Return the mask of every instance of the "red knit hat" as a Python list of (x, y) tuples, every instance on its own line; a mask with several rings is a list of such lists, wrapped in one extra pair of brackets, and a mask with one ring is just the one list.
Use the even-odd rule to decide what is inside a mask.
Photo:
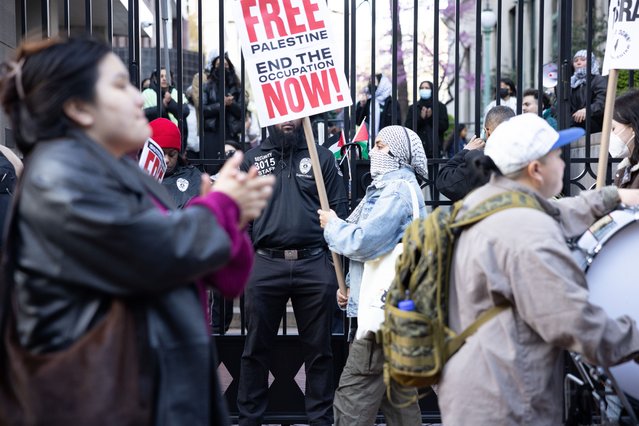
[(175, 149), (179, 151), (181, 150), (181, 135), (179, 129), (176, 124), (165, 118), (158, 118), (150, 122), (150, 125), (152, 129), (152, 139), (158, 143), (162, 149)]

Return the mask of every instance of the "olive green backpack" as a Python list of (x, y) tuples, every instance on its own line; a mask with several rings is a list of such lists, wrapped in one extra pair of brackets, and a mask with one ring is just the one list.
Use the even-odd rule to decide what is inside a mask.
[[(388, 291), (385, 306), (385, 319), (381, 331), (385, 357), (384, 376), (388, 398), (392, 403), (391, 380), (403, 386), (420, 388), (436, 384), (446, 362), (481, 325), (509, 306), (496, 306), (482, 313), (477, 320), (461, 333), (457, 334), (448, 327), (448, 306), (449, 280), (454, 243), (461, 230), (478, 222), (492, 214), (505, 209), (519, 207), (542, 209), (533, 197), (520, 192), (506, 192), (495, 196), (481, 203), (457, 220), (462, 201), (455, 203), (449, 211), (440, 207), (436, 209), (425, 219), (414, 221), (406, 230), (403, 237), (403, 251), (396, 264), (396, 275)], [(414, 302), (414, 312), (398, 309), (399, 301), (410, 299)], [(413, 398), (402, 405), (414, 402)]]

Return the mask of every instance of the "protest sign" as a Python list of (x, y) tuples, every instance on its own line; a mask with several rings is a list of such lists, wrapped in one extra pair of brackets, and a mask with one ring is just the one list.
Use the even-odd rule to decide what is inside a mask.
[(234, 9), (248, 76), (255, 95), (261, 125), (266, 126), (308, 116), (343, 107), (350, 107), (352, 103), (341, 60), (343, 53), (336, 46), (341, 46), (333, 36), (329, 22), (329, 13), (325, 0), (237, 0)]
[(153, 139), (149, 138), (145, 143), (140, 155), (139, 166), (150, 175), (160, 182), (161, 182), (166, 172), (167, 166), (164, 157), (164, 153), (161, 147)]
[(608, 28), (605, 54), (602, 75), (608, 75), (608, 80), (602, 127), (602, 136), (600, 142), (600, 153), (597, 172), (597, 181), (596, 188), (604, 187), (608, 158), (608, 152), (609, 140), (612, 127), (612, 120), (618, 75), (617, 69), (639, 69), (639, 0), (611, 0), (609, 7)]
[(606, 47), (602, 72), (603, 75), (607, 75), (609, 70), (614, 69), (639, 69), (639, 0), (612, 0), (609, 7), (608, 28)]

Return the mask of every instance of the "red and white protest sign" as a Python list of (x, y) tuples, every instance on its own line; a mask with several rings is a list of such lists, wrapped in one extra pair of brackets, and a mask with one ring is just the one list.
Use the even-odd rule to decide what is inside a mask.
[(351, 105), (352, 103), (341, 60), (342, 53), (336, 49), (341, 45), (333, 38), (329, 18), (329, 12), (325, 0), (237, 0), (234, 8), (248, 75), (255, 94), (261, 126), (271, 125), (294, 119), (304, 117)]
[(140, 167), (157, 180), (161, 182), (165, 174), (167, 167), (166, 163), (164, 159), (164, 154), (162, 148), (153, 139), (149, 138), (145, 143), (140, 155), (139, 163)]

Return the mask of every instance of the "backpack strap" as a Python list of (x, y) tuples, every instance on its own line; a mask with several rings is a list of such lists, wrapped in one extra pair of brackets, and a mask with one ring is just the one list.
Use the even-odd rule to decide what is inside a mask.
[(457, 214), (461, 208), (462, 200), (458, 201), (454, 206), (453, 211), (451, 215), (453, 222), (450, 227), (454, 229), (468, 226), (480, 221), (489, 216), (500, 211), (512, 208), (530, 208), (543, 211), (542, 207), (534, 197), (519, 191), (510, 191), (498, 194), (482, 202), (464, 215), (460, 220), (456, 220)]
[[(497, 212), (511, 208), (530, 208), (543, 211), (542, 207), (534, 197), (519, 191), (511, 191), (498, 194), (486, 200), (465, 214), (459, 221), (454, 221), (461, 207), (463, 200), (456, 202), (451, 215), (453, 222), (450, 226), (453, 230), (460, 231), (465, 227), (472, 225)], [(449, 359), (452, 355), (456, 353), (465, 342), (465, 340), (476, 332), (480, 326), (486, 323), (497, 315), (510, 307), (510, 303), (506, 302), (489, 309), (480, 314), (477, 319), (459, 334), (447, 340), (445, 344), (445, 359)]]
[(478, 318), (475, 321), (459, 334), (445, 342), (445, 359), (449, 359), (454, 354), (462, 347), (467, 338), (474, 334), (478, 329), (481, 326), (493, 318), (498, 314), (509, 308), (511, 304), (507, 303), (498, 306), (494, 306), (480, 314)]
[(401, 179), (400, 181), (404, 183), (408, 188), (410, 192), (411, 196), (411, 201), (413, 220), (416, 220), (420, 218), (420, 208), (418, 199), (417, 194), (411, 183), (412, 182), (406, 181), (408, 180)]

